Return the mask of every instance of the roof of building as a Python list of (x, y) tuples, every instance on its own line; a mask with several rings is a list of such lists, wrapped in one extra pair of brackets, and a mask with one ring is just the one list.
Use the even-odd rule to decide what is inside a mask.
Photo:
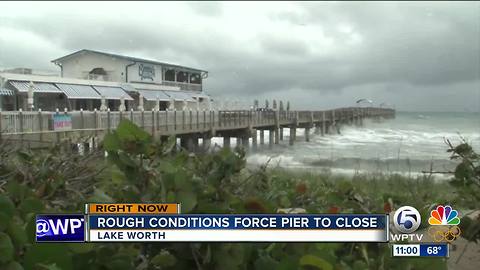
[[(195, 101), (192, 97), (209, 98), (207, 94), (202, 92), (188, 91), (181, 91), (179, 86), (156, 85), (103, 81), (47, 76), (24, 74), (6, 73), (0, 72), (0, 95), (14, 95), (13, 89), (24, 93), (28, 92), (31, 84), (35, 93), (63, 93), (70, 99), (101, 99), (102, 94), (107, 99), (119, 99), (123, 96), (127, 100), (132, 100), (133, 98), (127, 94), (130, 92), (142, 93), (147, 100), (155, 100), (159, 95), (159, 100), (172, 99), (179, 101)], [(6, 87), (13, 87), (11, 90)]]
[(80, 53), (94, 53), (109, 56), (111, 57), (124, 59), (129, 60), (135, 62), (141, 62), (155, 64), (168, 66), (183, 69), (199, 72), (207, 72), (207, 71), (199, 69), (184, 66), (173, 64), (162, 62), (134, 57), (110, 53), (86, 49), (82, 49), (82, 50), (77, 51), (62, 57), (53, 60), (50, 62), (56, 63), (61, 62)]

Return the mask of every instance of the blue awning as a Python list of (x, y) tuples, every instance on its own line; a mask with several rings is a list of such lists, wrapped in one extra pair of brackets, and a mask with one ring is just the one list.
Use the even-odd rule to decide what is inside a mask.
[(164, 91), (170, 98), (175, 100), (176, 101), (187, 101), (196, 102), (192, 95), (186, 92), (180, 91)]
[(92, 86), (88, 85), (66, 84), (61, 83), (57, 83), (56, 86), (63, 91), (67, 97), (67, 98), (72, 99), (101, 99), (100, 93), (99, 95)]
[[(37, 82), (33, 82), (33, 89), (34, 93), (62, 93), (62, 91), (55, 86), (55, 85), (51, 83)], [(29, 91), (30, 83), (31, 82), (25, 81), (9, 81), (10, 84), (16, 89), (20, 92), (26, 93)]]
[(1, 88), (0, 86), (0, 95), (5, 96), (13, 96), (14, 94), (13, 90), (8, 89), (4, 88)]
[(125, 90), (120, 87), (104, 86), (93, 86), (93, 87), (100, 95), (105, 97), (105, 99), (116, 100), (120, 100), (122, 96), (123, 96), (125, 100), (133, 100), (133, 98), (124, 91)]
[(162, 91), (158, 90), (152, 90), (140, 89), (136, 89), (136, 91), (140, 94), (148, 101), (156, 101), (158, 96), (158, 99), (161, 101), (168, 101), (172, 99)]

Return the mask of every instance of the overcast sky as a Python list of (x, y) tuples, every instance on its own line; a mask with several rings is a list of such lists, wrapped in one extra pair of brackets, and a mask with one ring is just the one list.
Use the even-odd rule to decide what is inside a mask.
[(399, 110), (434, 111), (480, 111), (480, 4), (476, 2), (387, 2), (383, 3), (347, 2), (174, 2), (33, 2), (0, 2), (0, 68), (23, 67), (46, 70), (57, 70), (50, 60), (84, 48), (141, 57), (209, 70), (209, 77), (205, 82), (205, 89), (212, 95), (239, 99), (270, 98), (290, 100), (294, 108), (318, 109), (353, 105), (358, 98), (369, 98), (378, 104), (384, 102), (394, 104)]

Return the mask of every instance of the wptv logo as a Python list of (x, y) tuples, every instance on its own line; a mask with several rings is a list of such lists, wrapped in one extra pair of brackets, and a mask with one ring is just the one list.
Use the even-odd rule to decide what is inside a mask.
[[(450, 205), (442, 206), (444, 205), (439, 205), (431, 211), (428, 220), (429, 226), (426, 231), (430, 239), (426, 242), (446, 242), (450, 243), (457, 239), (461, 235), (461, 230), (457, 225), (461, 224), (458, 215), (458, 211), (453, 209)], [(391, 233), (391, 241), (404, 241), (408, 240), (411, 242), (421, 242), (425, 234), (425, 231), (415, 233), (419, 228), (421, 224), (421, 216), (418, 210), (410, 206), (404, 206), (395, 211), (393, 222), (395, 230), (399, 233)]]
[(36, 242), (85, 242), (85, 220), (84, 215), (78, 214), (68, 214), (56, 215), (50, 214), (52, 215), (36, 215)]

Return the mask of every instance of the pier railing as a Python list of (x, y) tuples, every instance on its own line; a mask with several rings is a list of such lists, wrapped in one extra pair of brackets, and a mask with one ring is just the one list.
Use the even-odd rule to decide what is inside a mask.
[[(390, 118), (394, 115), (394, 110), (390, 109), (369, 107), (371, 108), (342, 108), (333, 110), (317, 111), (261, 111), (247, 110), (211, 111), (200, 110), (168, 111), (82, 111), (60, 112), (30, 112), (14, 111), (0, 112), (0, 135), (7, 135), (57, 132), (96, 131), (114, 130), (122, 119), (128, 119), (154, 134), (177, 134), (197, 132), (203, 132), (211, 130), (224, 130), (244, 128), (263, 128), (271, 126), (284, 126), (324, 122), (346, 121), (357, 118), (378, 117)], [(58, 117), (64, 115), (67, 120), (66, 127), (55, 122)]]

